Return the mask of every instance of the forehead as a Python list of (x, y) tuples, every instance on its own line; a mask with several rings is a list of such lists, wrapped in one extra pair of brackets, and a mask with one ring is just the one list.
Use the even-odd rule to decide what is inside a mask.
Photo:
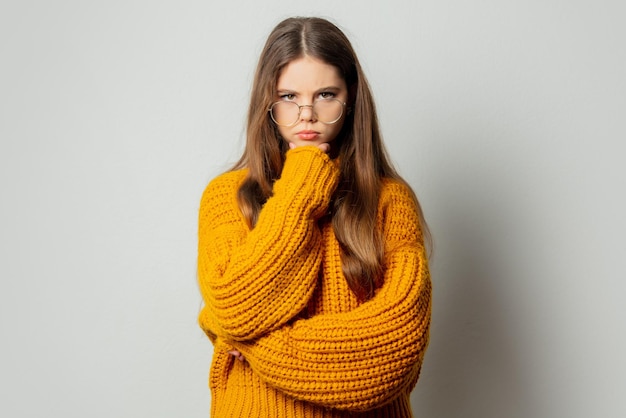
[(318, 59), (309, 56), (305, 56), (296, 59), (288, 63), (280, 72), (277, 82), (278, 89), (307, 90), (314, 90), (318, 88), (329, 87), (345, 88), (345, 82), (341, 76), (337, 68)]

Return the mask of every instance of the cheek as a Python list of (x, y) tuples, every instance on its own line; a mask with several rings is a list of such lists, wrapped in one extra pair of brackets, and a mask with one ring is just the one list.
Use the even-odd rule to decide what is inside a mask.
[(285, 139), (289, 134), (289, 128), (283, 127), (278, 126), (277, 129), (281, 139)]
[(331, 140), (335, 140), (336, 138), (342, 130), (343, 124), (344, 126), (345, 119), (342, 119), (341, 121), (329, 126), (329, 136), (333, 137), (329, 139)]

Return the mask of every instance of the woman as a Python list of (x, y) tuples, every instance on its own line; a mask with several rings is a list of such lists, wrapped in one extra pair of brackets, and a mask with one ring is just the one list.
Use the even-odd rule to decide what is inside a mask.
[(202, 197), (199, 219), (198, 276), (204, 303), (198, 322), (215, 346), (209, 382), (213, 397), (212, 416), (359, 417), (411, 417), (409, 394), (416, 383), (427, 346), (431, 307), (431, 285), (424, 242), (429, 235), (416, 196), (391, 166), (383, 146), (371, 92), (350, 42), (334, 24), (320, 18), (290, 18), (280, 23), (270, 35), (261, 54), (254, 81), (249, 109), (245, 152), (234, 168), (211, 181)]

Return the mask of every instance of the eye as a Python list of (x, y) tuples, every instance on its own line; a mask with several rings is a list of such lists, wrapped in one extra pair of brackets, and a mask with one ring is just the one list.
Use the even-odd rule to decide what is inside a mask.
[(331, 99), (335, 97), (335, 93), (327, 91), (319, 93), (319, 98), (322, 99)]
[(279, 95), (279, 99), (283, 101), (293, 101), (295, 98), (295, 94), (291, 93), (286, 93)]

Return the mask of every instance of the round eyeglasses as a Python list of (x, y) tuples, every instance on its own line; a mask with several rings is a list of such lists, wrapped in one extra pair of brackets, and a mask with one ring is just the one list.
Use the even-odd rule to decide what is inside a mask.
[(277, 125), (287, 127), (295, 125), (300, 118), (302, 108), (309, 107), (318, 121), (329, 125), (338, 122), (342, 117), (346, 103), (332, 97), (331, 99), (318, 99), (311, 105), (300, 105), (291, 101), (278, 101), (272, 104), (268, 110), (272, 119)]

